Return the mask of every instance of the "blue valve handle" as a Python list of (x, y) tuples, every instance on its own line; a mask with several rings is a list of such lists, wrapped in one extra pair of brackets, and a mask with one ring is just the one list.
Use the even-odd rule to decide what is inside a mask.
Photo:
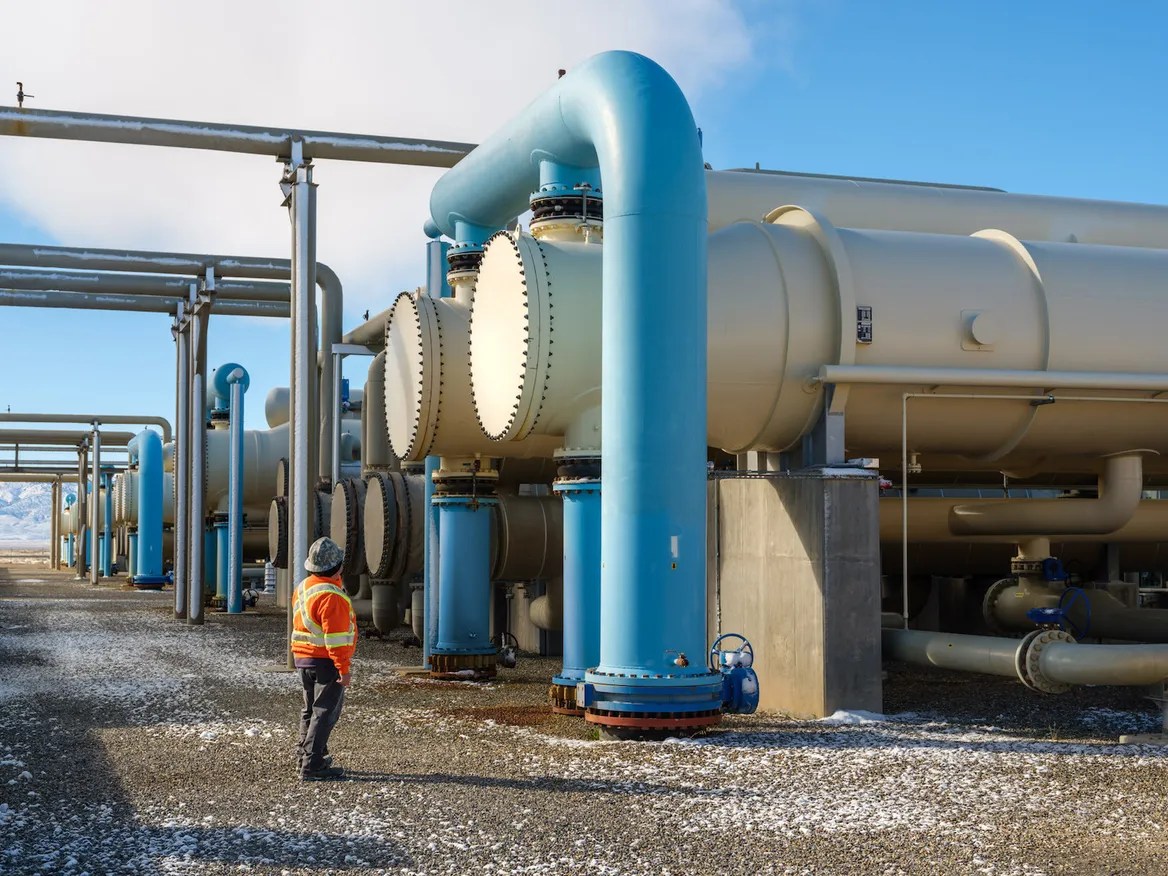
[[(719, 654), (729, 651), (742, 651), (751, 654), (751, 664), (753, 664), (753, 647), (746, 637), (736, 633), (726, 633), (719, 636), (712, 644), (709, 655), (709, 667), (712, 673), (722, 672), (721, 662), (719, 658)], [(725, 639), (735, 639), (740, 640), (742, 644), (737, 648), (733, 649), (727, 648), (720, 650), (719, 646)]]

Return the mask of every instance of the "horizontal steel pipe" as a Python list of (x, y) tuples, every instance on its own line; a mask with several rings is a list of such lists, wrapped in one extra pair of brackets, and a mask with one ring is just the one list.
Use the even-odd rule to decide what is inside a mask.
[(1018, 677), (1014, 663), (1019, 641), (1010, 639), (980, 636), (959, 635), (925, 631), (894, 629), (882, 629), (883, 654), (885, 658), (918, 665), (928, 665), (943, 669), (972, 672), (1005, 677)]
[[(185, 299), (103, 293), (82, 293), (56, 290), (44, 291), (23, 291), (0, 288), (0, 306), (98, 310), (173, 314), (181, 300), (185, 303)], [(288, 303), (261, 302), (213, 301), (210, 308), (214, 314), (224, 316), (248, 316), (288, 318), (291, 312)]]
[[(0, 288), (19, 290), (66, 290), (72, 292), (110, 292), (118, 294), (150, 295), (183, 298), (188, 296), (190, 283), (198, 278), (194, 276), (152, 275), (143, 273), (75, 271), (47, 269), (0, 267)], [(288, 283), (245, 280), (216, 279), (213, 300), (288, 302), (290, 293)]]
[(290, 157), (293, 142), (299, 142), (304, 158), (345, 160), (432, 167), (451, 167), (474, 148), (473, 144), (356, 134), (99, 114), (0, 107), (0, 135), (199, 149), (277, 157)]
[(1125, 390), (1153, 392), (1168, 392), (1168, 376), (1148, 373), (979, 369), (869, 365), (828, 365), (820, 368), (817, 381), (824, 384), (852, 385), (981, 387), (1042, 389)]
[[(9, 443), (34, 442), (47, 445), (59, 445), (63, 446), (78, 445), (87, 440), (91, 434), (91, 430), (42, 430), (20, 429), (0, 429), (0, 442)], [(110, 444), (126, 447), (134, 436), (134, 433), (125, 431), (101, 431), (103, 447)]]
[(163, 441), (171, 441), (172, 431), (171, 424), (165, 417), (150, 415), (100, 414), (78, 414), (18, 413), (0, 413), (0, 423), (54, 423), (91, 424), (96, 422), (101, 425), (155, 425), (161, 429)]

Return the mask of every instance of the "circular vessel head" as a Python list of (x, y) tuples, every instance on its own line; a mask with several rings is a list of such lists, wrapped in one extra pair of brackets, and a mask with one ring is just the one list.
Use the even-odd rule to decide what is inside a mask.
[(427, 296), (402, 293), (395, 301), (386, 324), (385, 347), (385, 413), (388, 438), (394, 454), (403, 459), (417, 459), (425, 457), (433, 441), (438, 412), (441, 375), (441, 335), (432, 300)]

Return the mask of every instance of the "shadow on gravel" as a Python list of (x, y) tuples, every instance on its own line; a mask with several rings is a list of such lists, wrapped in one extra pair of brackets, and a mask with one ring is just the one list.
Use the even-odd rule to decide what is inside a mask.
[[(144, 729), (132, 720), (130, 711), (115, 701), (61, 693), (55, 696), (21, 689), (22, 668), (46, 666), (45, 656), (12, 635), (0, 635), (0, 674), (19, 679), (5, 690), (0, 678), (0, 864), (2, 876), (97, 874), (132, 872), (141, 876), (165, 876), (179, 872), (201, 872), (200, 865), (219, 865), (246, 870), (262, 865), (275, 870), (308, 868), (327, 873), (363, 873), (375, 868), (415, 868), (414, 862), (400, 844), (375, 836), (347, 835), (316, 830), (307, 815), (301, 829), (271, 828), (247, 824), (263, 817), (259, 800), (254, 808), (215, 812), (220, 822), (229, 817), (237, 826), (222, 827), (177, 823), (175, 817), (140, 810), (105, 749), (98, 731), (124, 726)], [(52, 628), (50, 598), (34, 601), (21, 594), (19, 600), (0, 601), (0, 631), (26, 626), (28, 642)], [(96, 655), (92, 678), (99, 682), (103, 665)], [(0, 596), (5, 594), (8, 582), (0, 581)]]

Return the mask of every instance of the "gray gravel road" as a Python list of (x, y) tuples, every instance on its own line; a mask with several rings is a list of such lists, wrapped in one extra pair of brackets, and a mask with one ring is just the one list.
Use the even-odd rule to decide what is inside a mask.
[(282, 618), (270, 609), (235, 619), (209, 614), (205, 628), (188, 628), (170, 618), (170, 596), (97, 588), (25, 567), (0, 570), (0, 873), (5, 874), (630, 874), (1168, 874), (1168, 753), (1156, 748), (1111, 744), (1120, 732), (1156, 730), (1157, 712), (1134, 692), (1095, 689), (1042, 699), (1005, 680), (890, 668), (884, 715), (840, 715), (826, 721), (801, 722), (770, 716), (736, 718), (705, 739), (659, 743), (599, 742), (580, 721), (552, 716), (542, 704), (554, 661), (529, 659), (491, 684), (439, 683), (398, 675), (391, 667), (418, 662), (418, 651), (388, 640), (360, 643), (353, 688), (331, 748), (352, 777), (343, 783), (302, 784), (293, 776), (297, 683), (292, 675), (263, 671), (282, 656)]

